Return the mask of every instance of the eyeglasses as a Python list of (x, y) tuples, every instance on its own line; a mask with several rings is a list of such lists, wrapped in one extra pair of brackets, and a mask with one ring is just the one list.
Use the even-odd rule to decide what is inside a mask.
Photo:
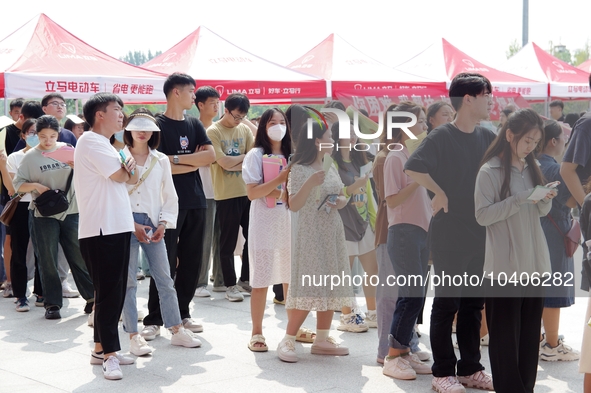
[(53, 102), (49, 102), (48, 105), (52, 105), (58, 107), (65, 108), (66, 106), (66, 104), (62, 102), (52, 101)]
[(246, 115), (242, 116), (235, 116), (235, 115), (230, 112), (232, 111), (228, 111), (229, 114), (233, 117), (235, 121), (242, 121), (245, 117), (246, 119)]

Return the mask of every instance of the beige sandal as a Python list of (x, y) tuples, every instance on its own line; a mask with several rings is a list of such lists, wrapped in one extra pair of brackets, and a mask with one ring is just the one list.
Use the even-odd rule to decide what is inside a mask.
[(301, 327), (298, 331), (296, 337), (296, 341), (302, 342), (305, 343), (313, 343), (315, 338), (316, 334), (315, 332), (305, 327)]
[[(252, 336), (248, 346), (249, 349), (254, 352), (264, 352), (268, 351), (268, 346), (266, 345), (266, 341), (264, 336), (260, 334), (255, 334), (257, 335)], [(259, 344), (264, 344), (261, 346), (256, 346), (257, 342)]]

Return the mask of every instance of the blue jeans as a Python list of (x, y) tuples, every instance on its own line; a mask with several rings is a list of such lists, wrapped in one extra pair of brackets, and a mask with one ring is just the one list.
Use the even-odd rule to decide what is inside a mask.
[(410, 224), (397, 224), (388, 228), (388, 251), (397, 280), (398, 288), (398, 298), (390, 329), (389, 341), (390, 347), (397, 349), (406, 349), (410, 347), (410, 342), (413, 335), (416, 320), (424, 302), (425, 289), (424, 285), (428, 268), (429, 251), (427, 243), (427, 232), (420, 227)]
[(43, 290), (45, 308), (55, 306), (62, 307), (62, 286), (58, 271), (58, 243), (61, 244), (65, 256), (72, 273), (76, 285), (82, 297), (88, 301), (94, 299), (94, 288), (87, 268), (80, 251), (78, 236), (79, 214), (69, 214), (63, 221), (47, 217), (34, 217), (34, 210), (29, 211), (33, 243), (38, 262)]
[[(123, 310), (123, 328), (128, 333), (134, 333), (138, 332), (137, 325), (138, 318), (136, 297), (137, 289), (137, 280), (136, 275), (138, 268), (138, 261), (139, 247), (141, 246), (148, 262), (151, 274), (151, 280), (154, 280), (156, 286), (158, 291), (163, 322), (167, 329), (182, 323), (178, 302), (177, 295), (171, 275), (164, 238), (156, 243), (140, 243), (135, 235), (132, 233), (130, 247), (130, 257), (127, 281), (127, 287)], [(156, 230), (147, 214), (143, 213), (133, 213), (134, 221), (139, 224), (151, 227), (155, 233)]]

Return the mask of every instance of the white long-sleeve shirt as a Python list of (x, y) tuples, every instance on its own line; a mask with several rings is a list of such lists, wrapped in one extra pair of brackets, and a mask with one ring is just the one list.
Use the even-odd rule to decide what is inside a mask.
[[(167, 221), (166, 229), (176, 228), (178, 212), (178, 197), (173, 183), (170, 163), (168, 157), (156, 150), (150, 149), (150, 153), (143, 166), (137, 166), (139, 179), (149, 168), (154, 157), (158, 160), (155, 165), (141, 185), (135, 189), (129, 197), (131, 204), (132, 212), (137, 213), (146, 213), (149, 217), (156, 228), (160, 221)], [(126, 146), (124, 150), (126, 156), (132, 155)], [(131, 191), (136, 185), (127, 185), (128, 191)]]

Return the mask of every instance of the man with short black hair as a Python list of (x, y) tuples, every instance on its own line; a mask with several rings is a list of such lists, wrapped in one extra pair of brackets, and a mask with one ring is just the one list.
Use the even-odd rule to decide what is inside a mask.
[(564, 108), (564, 103), (560, 100), (555, 100), (551, 102), (550, 102), (549, 106), (550, 114), (553, 119), (557, 121), (564, 122), (565, 117), (564, 116), (563, 112)]
[(138, 178), (135, 161), (132, 156), (127, 157), (126, 163), (122, 164), (118, 153), (110, 143), (110, 138), (123, 127), (123, 101), (117, 96), (110, 93), (98, 93), (90, 98), (85, 104), (83, 109), (86, 120), (93, 128), (91, 132), (87, 132), (82, 135), (74, 154), (75, 167), (73, 179), (79, 211), (79, 237), (80, 249), (89, 271), (95, 288), (94, 333), (95, 347), (91, 354), (91, 364), (102, 364), (105, 379), (122, 379), (122, 374), (119, 364), (132, 364), (135, 360), (116, 353), (121, 349), (118, 334), (118, 323), (123, 307), (126, 292), (130, 249), (131, 234), (135, 229), (131, 207), (126, 184), (137, 184)]
[[(204, 331), (202, 325), (193, 320), (190, 313), (190, 304), (196, 289), (202, 262), (204, 229), (205, 229), (206, 201), (201, 180), (198, 174), (198, 168), (212, 163), (215, 158), (213, 148), (202, 124), (198, 119), (184, 115), (184, 111), (192, 108), (195, 97), (195, 80), (189, 75), (181, 73), (173, 73), (166, 79), (163, 88), (167, 101), (166, 111), (155, 118), (161, 131), (161, 142), (158, 149), (169, 157), (175, 187), (179, 202), (179, 211), (175, 229), (169, 229), (165, 234), (165, 241), (170, 267), (171, 276), (174, 278), (180, 312), (184, 328), (195, 333)], [(149, 314), (143, 319), (144, 327), (140, 334), (147, 340), (151, 340), (160, 334), (160, 328), (163, 324), (158, 293), (154, 280), (151, 280), (148, 304)]]
[[(47, 114), (52, 115), (57, 118), (60, 123), (66, 115), (67, 110), (67, 106), (65, 100), (61, 94), (57, 93), (50, 93), (43, 97), (41, 103), (42, 108), (44, 113)], [(77, 142), (75, 135), (71, 131), (64, 128), (60, 126), (60, 133), (57, 141), (68, 143), (75, 147)]]
[[(220, 288), (226, 289), (223, 283), (223, 278), (219, 256), (219, 229), (214, 225), (215, 211), (215, 204), (211, 174), (210, 165), (199, 168), (199, 174), (202, 181), (204, 194), (205, 194), (207, 206), (205, 224), (205, 233), (204, 238), (202, 264), (199, 276), (195, 297), (209, 297), (211, 295), (207, 288), (209, 276), (210, 262), (212, 259), (213, 265), (212, 274), (214, 278), (213, 285), (213, 291), (220, 291)], [(199, 119), (206, 129), (212, 125), (214, 119), (218, 114), (220, 96), (217, 90), (210, 86), (200, 86), (195, 93), (195, 104), (199, 111)]]
[[(248, 234), (250, 201), (247, 196), (245, 184), (241, 174), (243, 158), (254, 145), (254, 137), (249, 127), (241, 122), (247, 117), (250, 106), (249, 100), (245, 95), (238, 93), (232, 93), (225, 100), (225, 112), (222, 118), (208, 128), (207, 133), (215, 149), (216, 161), (211, 167), (216, 207), (215, 221), (219, 222), (220, 234), (220, 259), (224, 280), (224, 284), (227, 288), (225, 296), (229, 301), (241, 301), (245, 299), (240, 291), (250, 291), (249, 283)], [(245, 240), (242, 256), (242, 266), (240, 279), (237, 283), (234, 265), (234, 250), (236, 246), (240, 226)]]
[[(482, 276), (485, 257), (486, 230), (476, 222), (474, 197), (476, 178), (484, 154), (495, 137), (494, 133), (477, 125), (479, 121), (488, 119), (492, 103), (492, 89), (490, 81), (480, 74), (460, 73), (451, 82), (449, 93), (451, 103), (457, 113), (456, 119), (431, 131), (424, 141), (410, 157), (405, 165), (405, 171), (416, 183), (428, 189), (432, 197), (433, 217), (430, 224), (430, 244), (435, 274), (442, 278), (443, 273), (452, 277), (463, 274)], [(465, 285), (460, 287), (437, 287), (433, 303), (430, 334), (434, 362), (432, 367), (433, 377), (432, 388), (438, 393), (465, 392), (464, 385), (493, 390), (491, 375), (486, 374), (480, 361), (479, 336), (484, 298), (482, 290)], [(462, 359), (457, 361), (451, 341), (452, 325), (455, 313), (458, 312), (457, 339)], [(388, 370), (388, 357), (383, 370)]]
[(10, 107), (9, 114), (12, 119), (16, 122), (18, 120), (20, 113), (22, 107), (24, 102), (24, 98), (15, 98), (17, 99), (13, 99), (10, 103)]

